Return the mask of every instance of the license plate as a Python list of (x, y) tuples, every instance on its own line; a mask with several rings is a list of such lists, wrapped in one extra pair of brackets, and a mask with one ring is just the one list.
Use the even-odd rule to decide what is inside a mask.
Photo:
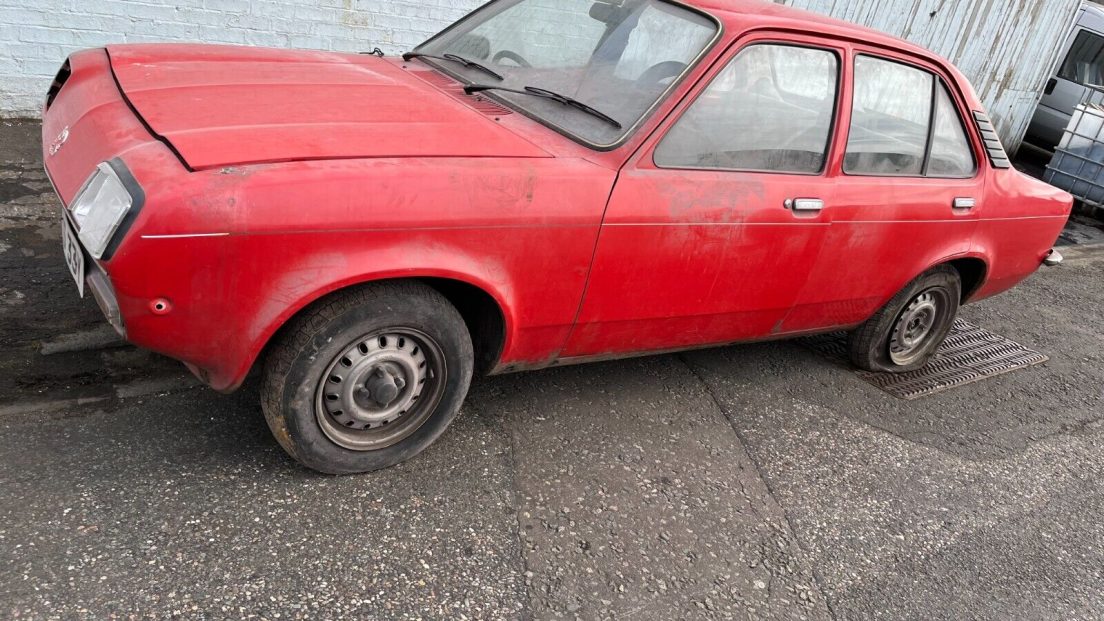
[(70, 272), (77, 284), (79, 296), (84, 298), (85, 272), (84, 256), (76, 234), (67, 218), (63, 214), (62, 221), (62, 238), (64, 258)]

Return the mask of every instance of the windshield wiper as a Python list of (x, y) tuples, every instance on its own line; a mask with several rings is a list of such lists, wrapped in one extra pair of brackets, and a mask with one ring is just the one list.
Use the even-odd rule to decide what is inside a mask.
[(570, 97), (542, 88), (530, 86), (524, 86), (521, 90), (491, 85), (482, 85), (474, 84), (464, 87), (464, 91), (468, 94), (490, 90), (498, 90), (520, 94), (529, 95), (552, 100), (570, 106), (587, 113), (608, 123), (618, 129), (622, 129), (621, 123), (602, 112), (584, 103)]
[(414, 58), (430, 58), (440, 60), (445, 60), (459, 63), (467, 67), (478, 70), (499, 80), (504, 80), (503, 76), (489, 68), (485, 66), (455, 54), (448, 53), (441, 55), (436, 55), (417, 52), (407, 52), (402, 55), (403, 60), (408, 61)]

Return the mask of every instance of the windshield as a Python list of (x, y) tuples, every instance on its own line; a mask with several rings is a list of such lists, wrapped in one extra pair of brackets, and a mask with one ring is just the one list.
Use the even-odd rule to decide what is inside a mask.
[(706, 16), (662, 0), (625, 0), (606, 2), (591, 0), (504, 0), (490, 3), (416, 49), (417, 53), (458, 57), (479, 64), (502, 77), (501, 81), (480, 67), (453, 60), (426, 59), (433, 64), (465, 79), (469, 83), (516, 89), (535, 87), (575, 99), (615, 119), (621, 127), (556, 100), (500, 90), (489, 91), (542, 121), (592, 145), (602, 147), (616, 144), (640, 121), (716, 37), (717, 25)]

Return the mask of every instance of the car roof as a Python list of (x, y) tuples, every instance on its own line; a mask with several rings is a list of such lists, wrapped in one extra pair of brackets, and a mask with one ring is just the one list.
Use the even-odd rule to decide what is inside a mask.
[(1077, 25), (1097, 32), (1104, 32), (1104, 7), (1091, 3), (1086, 3), (1082, 5), (1083, 14), (1079, 17)]
[(832, 37), (852, 39), (900, 50), (938, 61), (942, 64), (949, 65), (945, 60), (929, 50), (879, 31), (809, 11), (786, 6), (767, 0), (681, 0), (687, 5), (709, 13), (722, 22), (726, 30), (739, 33), (751, 27), (797, 28), (808, 31), (811, 24), (817, 33)]
[(711, 15), (722, 23), (728, 42), (752, 29), (768, 28), (782, 30), (796, 30), (827, 37), (853, 41), (906, 53), (928, 61), (944, 69), (960, 86), (969, 106), (974, 109), (984, 109), (969, 81), (953, 63), (938, 54), (920, 46), (880, 31), (816, 13), (782, 5), (768, 0), (673, 0)]

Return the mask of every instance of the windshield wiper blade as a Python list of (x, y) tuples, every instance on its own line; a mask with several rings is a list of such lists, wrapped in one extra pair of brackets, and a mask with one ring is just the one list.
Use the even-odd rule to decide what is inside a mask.
[(542, 88), (531, 86), (525, 86), (520, 90), (497, 86), (473, 84), (464, 87), (464, 91), (468, 94), (490, 90), (497, 90), (534, 96), (552, 100), (578, 109), (604, 121), (618, 129), (622, 129), (622, 124), (613, 118), (598, 110), (584, 103), (570, 97)]
[(449, 53), (438, 55), (416, 52), (407, 52), (402, 55), (403, 60), (408, 61), (414, 58), (430, 58), (440, 60), (445, 60), (459, 63), (467, 67), (478, 70), (499, 80), (504, 80), (503, 76), (487, 67), (458, 55)]

